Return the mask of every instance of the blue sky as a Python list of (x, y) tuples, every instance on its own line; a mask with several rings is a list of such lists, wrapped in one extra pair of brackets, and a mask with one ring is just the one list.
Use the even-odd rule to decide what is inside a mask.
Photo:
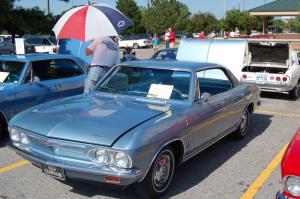
[[(181, 2), (186, 4), (189, 8), (192, 13), (203, 12), (210, 12), (214, 14), (218, 18), (222, 18), (224, 11), (223, 7), (224, 3), (224, 0), (180, 0)], [(266, 2), (270, 2), (274, 0), (225, 0), (225, 9), (228, 10), (234, 8), (238, 8), (247, 10), (264, 4)], [(65, 10), (69, 9), (72, 5), (78, 5), (87, 4), (88, 0), (70, 0), (70, 3), (61, 2), (57, 0), (50, 0), (51, 10), (54, 14), (58, 14)], [(27, 8), (29, 8), (37, 6), (46, 11), (47, 7), (47, 0), (20, 0), (15, 3), (16, 6), (21, 6)], [(104, 3), (112, 5), (115, 5), (116, 0), (94, 0), (91, 2)], [(146, 6), (147, 0), (135, 0), (139, 6)]]

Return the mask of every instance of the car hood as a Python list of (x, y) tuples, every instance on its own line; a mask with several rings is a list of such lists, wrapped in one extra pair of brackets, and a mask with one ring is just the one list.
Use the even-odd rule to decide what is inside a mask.
[(162, 105), (153, 107), (153, 106), (142, 103), (131, 101), (124, 99), (117, 99), (94, 96), (87, 96), (82, 95), (54, 101), (43, 104), (30, 109), (19, 114), (10, 122), (10, 126), (16, 126), (47, 137), (94, 144), (111, 146), (114, 142), (114, 141), (133, 128), (144, 122), (169, 110), (168, 106)]
[(299, 128), (292, 140), (290, 142), (288, 146), (282, 159), (281, 167), (282, 171), (282, 175), (283, 177), (289, 175), (300, 176), (300, 160), (299, 156), (300, 152), (300, 128)]
[(0, 92), (4, 90), (5, 90), (16, 87), (18, 85), (11, 83), (0, 83)]

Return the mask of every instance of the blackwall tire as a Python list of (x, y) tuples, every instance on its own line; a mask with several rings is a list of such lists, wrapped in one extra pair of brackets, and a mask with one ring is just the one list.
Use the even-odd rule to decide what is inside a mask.
[(240, 123), (238, 127), (232, 134), (235, 138), (240, 139), (242, 139), (246, 137), (248, 130), (249, 124), (249, 120), (250, 114), (248, 108), (246, 108), (243, 113), (242, 116)]
[(146, 176), (142, 182), (136, 184), (135, 187), (138, 194), (144, 198), (156, 198), (160, 196), (165, 193), (165, 192), (168, 188), (173, 177), (175, 170), (175, 158), (173, 149), (170, 147), (166, 147), (158, 154)]

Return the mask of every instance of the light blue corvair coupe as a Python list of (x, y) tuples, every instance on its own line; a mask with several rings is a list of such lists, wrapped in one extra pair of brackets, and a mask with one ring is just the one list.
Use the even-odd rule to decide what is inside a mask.
[(47, 175), (61, 180), (76, 179), (109, 183), (120, 185), (126, 185), (135, 184), (138, 192), (145, 197), (156, 197), (164, 193), (169, 186), (175, 171), (176, 166), (190, 158), (230, 133), (239, 139), (246, 136), (248, 128), (250, 115), (255, 109), (259, 103), (260, 90), (254, 85), (240, 84), (238, 80), (224, 67), (217, 64), (170, 61), (136, 61), (122, 64), (115, 67), (100, 81), (95, 91), (87, 95), (79, 95), (49, 102), (31, 108), (18, 114), (9, 123), (11, 146), (17, 153), (37, 166)]
[(77, 58), (69, 55), (35, 54), (37, 55), (15, 56), (1, 56), (0, 59), (0, 136), (7, 132), (7, 123), (15, 114), (29, 107), (51, 100), (72, 95), (83, 93), (83, 87), (85, 75), (84, 70), (85, 64)]

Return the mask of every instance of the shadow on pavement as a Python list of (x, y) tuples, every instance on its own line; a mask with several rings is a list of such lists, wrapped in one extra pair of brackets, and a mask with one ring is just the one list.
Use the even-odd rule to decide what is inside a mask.
[(130, 186), (126, 188), (100, 183), (99, 184), (86, 182), (74, 181), (72, 180), (64, 183), (72, 187), (71, 192), (88, 197), (91, 197), (99, 195), (99, 196), (103, 196), (115, 198), (130, 199), (137, 199), (139, 198), (135, 192), (134, 187), (135, 186)]
[[(164, 197), (165, 198), (169, 198), (185, 191), (193, 187), (198, 184), (233, 156), (240, 151), (250, 142), (256, 137), (263, 133), (268, 126), (270, 125), (272, 116), (261, 114), (252, 114), (248, 134), (244, 140), (236, 140), (228, 136), (213, 145), (180, 166), (177, 170), (169, 189)], [(130, 186), (124, 190), (118, 189), (109, 185), (101, 184), (97, 185), (84, 182), (70, 181), (66, 183), (73, 188), (69, 191), (88, 197), (92, 197), (96, 195), (118, 198), (130, 199), (139, 198), (136, 193), (133, 186)]]
[(179, 167), (171, 185), (169, 191), (166, 195), (166, 198), (176, 195), (185, 191), (189, 189), (198, 184), (227, 161), (233, 156), (244, 148), (249, 143), (255, 138), (264, 132), (268, 127), (271, 123), (271, 117), (273, 116), (262, 114), (254, 114), (251, 116), (250, 125), (248, 131), (248, 135), (242, 140), (236, 140), (228, 136), (213, 145), (200, 153)]
[(262, 92), (261, 95), (262, 99), (263, 98), (278, 99), (290, 101), (295, 101), (294, 99), (290, 99), (288, 94), (284, 93), (267, 92)]

